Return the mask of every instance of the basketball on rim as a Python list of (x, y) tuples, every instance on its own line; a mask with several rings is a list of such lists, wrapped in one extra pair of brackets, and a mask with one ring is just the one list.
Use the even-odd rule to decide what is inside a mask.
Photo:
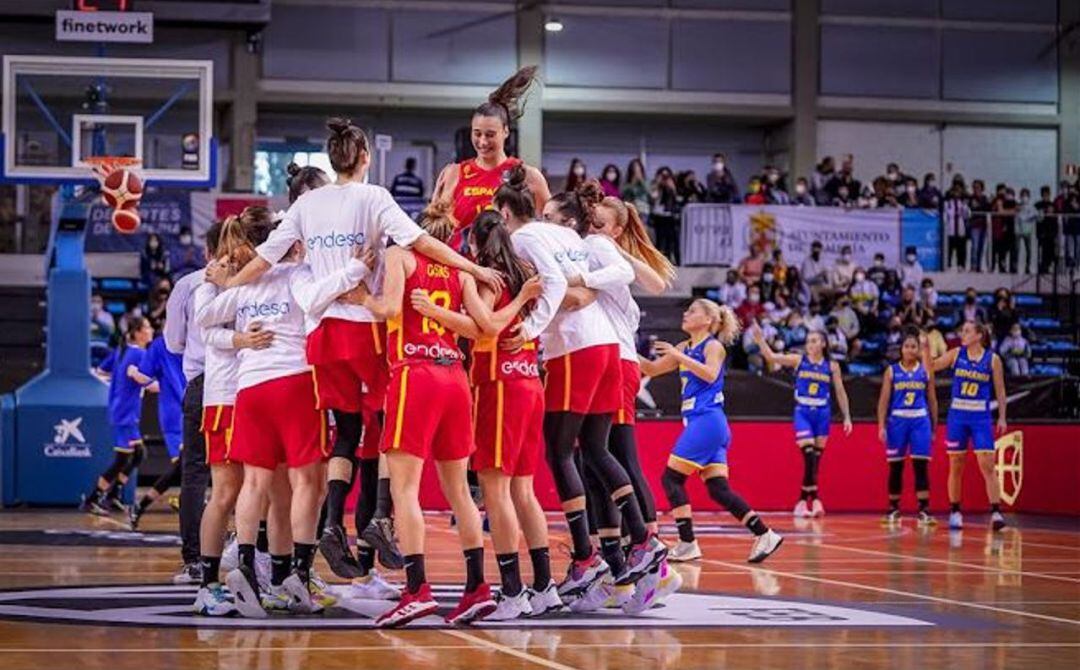
[[(125, 205), (124, 207), (113, 210), (111, 219), (114, 226), (117, 231), (123, 234), (131, 234), (137, 231), (141, 224), (141, 220), (138, 211), (135, 207), (129, 207)], [(135, 201), (128, 201), (133, 203)]]
[(118, 168), (111, 172), (102, 183), (101, 192), (105, 203), (116, 209), (122, 208), (129, 203), (136, 203), (141, 199), (143, 192), (143, 183), (139, 176), (132, 170), (125, 168)]

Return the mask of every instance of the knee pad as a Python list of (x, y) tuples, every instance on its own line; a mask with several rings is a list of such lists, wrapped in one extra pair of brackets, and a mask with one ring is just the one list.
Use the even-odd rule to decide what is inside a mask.
[(145, 459), (146, 451), (145, 445), (141, 443), (138, 443), (131, 454), (131, 459), (129, 462), (129, 468), (132, 469), (139, 467)]
[(362, 415), (335, 410), (331, 411), (334, 417), (336, 434), (330, 457), (347, 459), (355, 467), (355, 453), (359, 445), (363, 429)]
[(903, 476), (904, 460), (889, 461), (888, 488), (889, 494), (898, 495), (901, 493), (903, 482)]
[(108, 482), (113, 482), (124, 469), (132, 455), (127, 453), (118, 452), (114, 452), (114, 459), (110, 466), (100, 476)]
[(673, 509), (679, 507), (689, 504), (689, 499), (685, 490), (685, 486), (688, 476), (670, 468), (666, 468), (661, 478), (662, 487), (668, 500), (669, 504)]
[(929, 491), (929, 461), (926, 459), (913, 459), (913, 465), (916, 491)]
[(603, 487), (603, 491), (608, 495), (623, 487), (630, 486), (631, 482), (626, 471), (610, 452), (605, 447), (601, 449), (587, 449), (583, 454), (586, 468), (592, 471)]

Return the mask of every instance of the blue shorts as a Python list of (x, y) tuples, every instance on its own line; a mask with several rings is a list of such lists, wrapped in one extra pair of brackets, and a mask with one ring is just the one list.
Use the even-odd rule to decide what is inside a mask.
[(813, 407), (805, 405), (797, 404), (795, 408), (793, 420), (795, 431), (796, 442), (815, 439), (819, 437), (828, 437), (831, 423), (831, 410), (829, 406)]
[(953, 452), (966, 451), (969, 439), (975, 451), (993, 451), (995, 447), (992, 416), (980, 413), (973, 413), (973, 417), (957, 417), (955, 411), (950, 411), (947, 418), (946, 445), (948, 451)]
[(136, 444), (141, 443), (143, 440), (139, 425), (135, 424), (112, 425), (113, 445), (115, 450), (120, 452), (129, 453), (133, 452)]
[(932, 434), (930, 417), (890, 417), (886, 424), (886, 457), (890, 460), (902, 459), (910, 453), (911, 457), (929, 459), (931, 455)]
[(704, 468), (711, 465), (727, 465), (727, 451), (731, 441), (731, 432), (724, 412), (720, 409), (714, 409), (684, 417), (684, 429), (670, 454), (677, 459), (699, 468)]
[(159, 403), (159, 423), (170, 458), (174, 461), (179, 458), (181, 449), (183, 444), (183, 416), (181, 411), (166, 409), (163, 405)]
[(182, 432), (168, 431), (163, 434), (164, 441), (170, 458), (174, 462), (180, 458), (180, 453), (183, 446), (183, 439)]

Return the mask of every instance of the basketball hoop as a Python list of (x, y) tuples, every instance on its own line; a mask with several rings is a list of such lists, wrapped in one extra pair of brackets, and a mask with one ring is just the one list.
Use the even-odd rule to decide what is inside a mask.
[(111, 219), (115, 229), (120, 233), (129, 234), (136, 232), (141, 223), (138, 211), (138, 206), (143, 194), (144, 185), (138, 170), (141, 160), (133, 157), (122, 157), (103, 156), (84, 159), (83, 163), (90, 167), (100, 186), (102, 201), (113, 209)]
[(118, 169), (126, 168), (134, 173), (141, 178), (139, 167), (142, 163), (141, 159), (123, 156), (96, 156), (84, 158), (80, 161), (91, 169), (93, 174), (100, 184), (104, 186), (105, 179), (111, 174)]

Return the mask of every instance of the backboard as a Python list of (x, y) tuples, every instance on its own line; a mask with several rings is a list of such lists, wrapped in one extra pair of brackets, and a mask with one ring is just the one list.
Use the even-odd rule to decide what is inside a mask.
[(84, 159), (103, 156), (131, 157), (141, 160), (143, 178), (155, 185), (214, 186), (216, 181), (216, 144), (213, 136), (212, 61), (4, 55), (3, 60), (2, 118), (0, 182), (93, 183), (92, 168)]

